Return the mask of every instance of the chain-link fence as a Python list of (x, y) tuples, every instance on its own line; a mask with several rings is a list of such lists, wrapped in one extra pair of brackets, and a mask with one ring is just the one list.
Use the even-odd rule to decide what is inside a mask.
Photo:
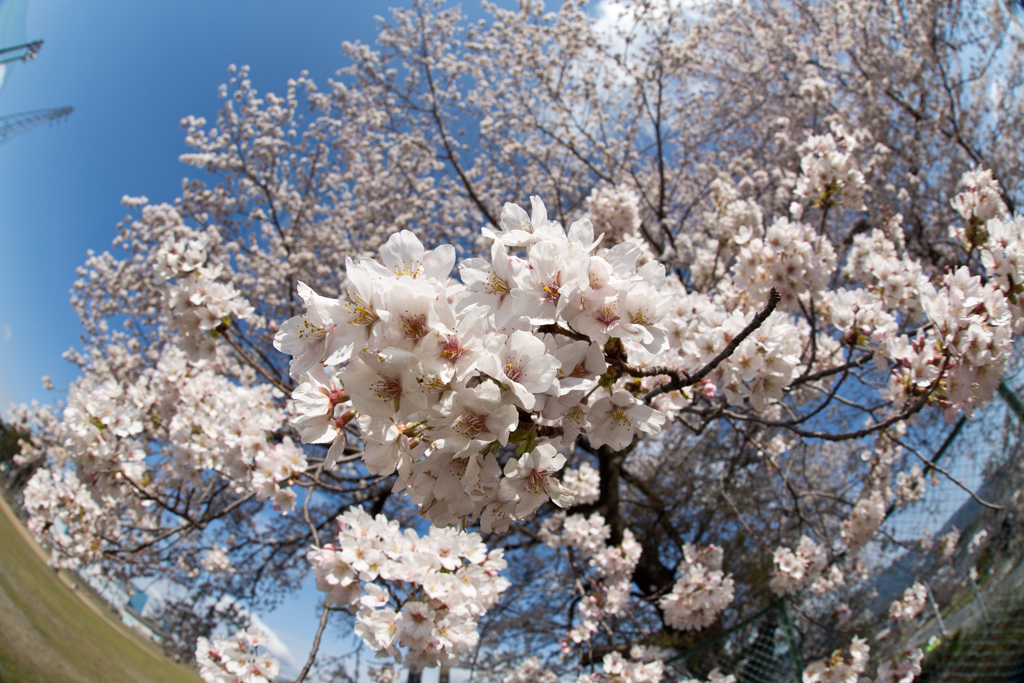
[(799, 642), (800, 635), (794, 627), (784, 601), (779, 601), (716, 638), (668, 661), (668, 674), (679, 680), (695, 679), (706, 680), (714, 670), (735, 676), (738, 683), (776, 683), (799, 682), (802, 677), (803, 664)]
[(969, 574), (964, 580), (970, 584), (973, 598), (963, 605), (955, 605), (928, 619), (917, 636), (924, 644), (933, 643), (924, 662), (921, 680), (931, 683), (1024, 681), (1024, 566), (1019, 566), (1000, 581), (982, 588), (973, 582)]
[[(982, 588), (969, 573), (961, 578), (962, 588), (972, 594), (966, 601), (956, 600), (942, 608), (931, 595), (925, 611), (911, 633), (878, 650), (882, 657), (896, 650), (918, 645), (926, 652), (919, 681), (923, 683), (999, 683), (1024, 682), (1024, 565), (1019, 565), (1003, 578)], [(784, 601), (779, 601), (720, 636), (668, 661), (668, 675), (678, 681), (692, 679), (707, 680), (714, 670), (735, 676), (737, 683), (801, 683), (805, 664), (803, 644), (809, 635), (795, 626)], [(884, 631), (878, 640), (886, 640)]]
[[(929, 485), (923, 499), (912, 505), (891, 508), (879, 538), (861, 553), (859, 569), (863, 579), (856, 588), (839, 597), (824, 598), (809, 611), (825, 615), (832, 606), (850, 617), (818, 620), (807, 613), (807, 603), (779, 601), (717, 637), (670, 660), (667, 674), (676, 680), (707, 679), (715, 669), (741, 683), (779, 683), (802, 680), (805, 665), (849, 644), (854, 632), (868, 639), (872, 654), (871, 673), (878, 662), (916, 646), (925, 651), (920, 680), (931, 682), (1024, 682), (1024, 432), (1024, 373), (1018, 372), (1004, 379), (997, 398), (984, 412), (945, 428), (940, 425), (921, 442), (932, 445), (930, 451), (920, 444), (916, 453)], [(913, 623), (900, 625), (887, 619), (889, 605), (916, 581), (926, 587), (928, 599), (923, 612)], [(857, 622), (858, 615), (874, 615)]]

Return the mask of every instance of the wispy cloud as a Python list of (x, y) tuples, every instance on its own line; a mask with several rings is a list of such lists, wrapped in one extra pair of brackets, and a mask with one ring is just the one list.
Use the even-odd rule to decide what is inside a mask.
[(284, 643), (275, 631), (270, 627), (257, 615), (251, 612), (243, 605), (230, 596), (223, 596), (218, 603), (218, 607), (225, 609), (233, 605), (239, 613), (246, 615), (252, 625), (267, 635), (266, 649), (274, 656), (278, 658), (285, 667), (298, 668), (288, 646)]
[(266, 647), (268, 651), (280, 660), (283, 664), (297, 669), (297, 665), (287, 645), (283, 643), (275, 631), (271, 628), (255, 614), (250, 613), (249, 617), (253, 626), (255, 626), (268, 635)]
[[(220, 608), (226, 609), (233, 605), (240, 614), (248, 618), (251, 625), (256, 627), (267, 635), (266, 650), (281, 661), (283, 668), (283, 673), (287, 676), (290, 669), (294, 673), (298, 673), (298, 668), (290, 649), (281, 639), (274, 629), (269, 626), (257, 615), (231, 596), (222, 596), (216, 605)], [(159, 603), (168, 599), (184, 597), (188, 595), (188, 590), (179, 585), (165, 580), (158, 580), (149, 584), (143, 589), (149, 598), (144, 614), (150, 613), (158, 605), (150, 603)], [(214, 636), (229, 635), (223, 626), (215, 631)]]
[(3, 341), (6, 342), (10, 341), (12, 337), (12, 332), (10, 326), (6, 324), (4, 324), (0, 327), (0, 331), (2, 331)]

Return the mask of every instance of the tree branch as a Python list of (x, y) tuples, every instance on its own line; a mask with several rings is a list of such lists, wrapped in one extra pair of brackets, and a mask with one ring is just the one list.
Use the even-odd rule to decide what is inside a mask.
[[(649, 403), (656, 396), (683, 388), (697, 383), (713, 371), (725, 360), (731, 356), (742, 342), (751, 334), (758, 329), (775, 310), (782, 297), (774, 287), (770, 291), (769, 299), (766, 305), (740, 333), (713, 359), (709, 363), (692, 375), (685, 372), (663, 367), (650, 368), (646, 370), (625, 366), (624, 370), (636, 377), (665, 374), (673, 379), (648, 392), (644, 400)], [(633, 370), (643, 373), (648, 374), (634, 374)]]
[(293, 683), (301, 683), (304, 681), (316, 659), (322, 635), (328, 619), (330, 608), (325, 606), (313, 644), (312, 648), (306, 663), (299, 675)]

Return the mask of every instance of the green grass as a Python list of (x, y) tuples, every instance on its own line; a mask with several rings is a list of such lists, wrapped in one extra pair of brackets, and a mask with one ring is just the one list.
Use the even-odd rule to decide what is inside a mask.
[(155, 645), (145, 641), (118, 621), (116, 615), (100, 616), (105, 607), (89, 606), (48, 567), (18, 528), (5, 501), (0, 502), (0, 548), (0, 683), (200, 683), (200, 679), (194, 671), (165, 657)]

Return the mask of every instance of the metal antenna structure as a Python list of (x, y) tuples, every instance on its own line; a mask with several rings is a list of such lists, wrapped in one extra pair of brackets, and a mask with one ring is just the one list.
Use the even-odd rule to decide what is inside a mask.
[(57, 123), (68, 117), (73, 111), (73, 107), (65, 106), (17, 113), (8, 115), (0, 116), (0, 145), (34, 128), (46, 123)]
[(33, 59), (37, 56), (40, 49), (43, 44), (43, 40), (39, 40), (23, 44), (0, 49), (0, 64), (4, 64), (15, 61), (28, 61)]
[[(55, 124), (65, 119), (73, 112), (73, 107), (68, 106), (22, 112), (0, 116), (0, 145), (24, 133), (45, 123)], [(0, 65), (18, 61), (26, 62), (35, 58), (38, 54), (43, 44), (43, 40), (39, 40), (0, 49)]]

